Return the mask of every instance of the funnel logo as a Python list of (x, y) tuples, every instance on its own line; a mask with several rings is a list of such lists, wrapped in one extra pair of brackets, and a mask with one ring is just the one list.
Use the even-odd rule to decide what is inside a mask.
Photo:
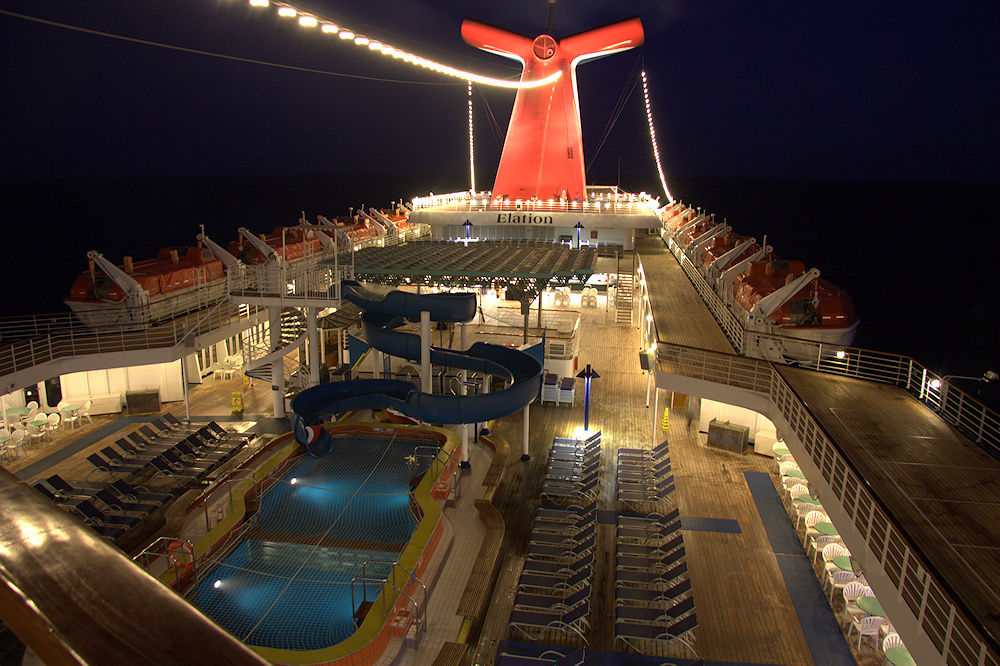
[(533, 41), (533, 51), (535, 56), (541, 60), (546, 60), (552, 58), (556, 52), (556, 42), (553, 37), (546, 35), (540, 35)]

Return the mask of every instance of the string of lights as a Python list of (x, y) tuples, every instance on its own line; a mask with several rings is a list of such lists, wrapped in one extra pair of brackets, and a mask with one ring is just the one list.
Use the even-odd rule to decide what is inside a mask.
[(660, 156), (652, 117), (646, 72), (642, 70), (642, 81), (646, 115), (653, 152), (659, 179), (665, 195), (668, 201), (673, 203), (673, 198), (668, 189), (665, 179)]
[(369, 38), (346, 27), (341, 26), (310, 13), (302, 11), (287, 3), (268, 0), (249, 0), (250, 5), (257, 7), (275, 7), (279, 16), (290, 18), (297, 18), (299, 25), (305, 28), (319, 28), (323, 33), (338, 37), (346, 42), (351, 42), (360, 47), (366, 47), (372, 51), (450, 76), (485, 85), (513, 89), (541, 87), (550, 84), (561, 76), (561, 71), (557, 71), (549, 76), (535, 81), (515, 81), (492, 78), (457, 69), (413, 54)]
[(470, 180), (470, 192), (476, 192), (476, 186), (474, 156), (473, 120), (472, 82), (468, 81), (468, 113), (469, 135)]

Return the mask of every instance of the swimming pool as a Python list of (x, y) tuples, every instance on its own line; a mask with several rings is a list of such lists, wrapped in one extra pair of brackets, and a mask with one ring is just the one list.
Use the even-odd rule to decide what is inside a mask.
[[(355, 433), (338, 439), (334, 452), (321, 459), (306, 458), (295, 464), (261, 500), (259, 514), (242, 541), (220, 560), (198, 566), (215, 568), (201, 579), (192, 598), (201, 611), (248, 645), (284, 650), (314, 650), (328, 647), (349, 638), (355, 632), (353, 610), (362, 600), (362, 584), (355, 584), (353, 604), (351, 582), (355, 578), (383, 579), (388, 576), (417, 525), (411, 512), (410, 481), (427, 470), (431, 458), (421, 454), (429, 440), (404, 433)], [(381, 591), (380, 583), (366, 585), (369, 602)]]

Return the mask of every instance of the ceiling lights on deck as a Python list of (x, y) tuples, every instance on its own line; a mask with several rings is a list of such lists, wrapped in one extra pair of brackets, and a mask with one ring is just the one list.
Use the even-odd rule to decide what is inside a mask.
[(542, 87), (550, 84), (561, 76), (561, 71), (557, 71), (545, 78), (533, 81), (523, 81), (496, 79), (461, 70), (426, 59), (373, 40), (325, 20), (308, 12), (304, 12), (284, 2), (271, 2), (267, 0), (248, 0), (252, 6), (260, 7), (275, 6), (279, 15), (287, 17), (299, 16), (299, 23), (304, 27), (313, 27), (320, 26), (322, 31), (327, 34), (335, 34), (345, 41), (352, 41), (359, 46), (366, 46), (371, 50), (449, 76), (484, 85), (513, 89)]

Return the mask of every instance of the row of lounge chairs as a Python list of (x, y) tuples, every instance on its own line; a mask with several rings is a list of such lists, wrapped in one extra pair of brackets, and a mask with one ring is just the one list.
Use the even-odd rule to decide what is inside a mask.
[(114, 479), (118, 475), (129, 477), (150, 472), (157, 475), (189, 482), (201, 482), (222, 462), (231, 456), (248, 441), (249, 436), (229, 432), (214, 421), (204, 425), (184, 424), (175, 418), (171, 419), (165, 418), (154, 421), (151, 425), (144, 425), (127, 436), (118, 439), (113, 446), (104, 447), (100, 453), (91, 454), (86, 458), (95, 467), (91, 474), (98, 472), (109, 474)]
[(541, 492), (541, 500), (561, 504), (585, 504), (597, 501), (600, 485), (601, 446), (601, 435), (599, 431), (584, 440), (556, 438), (550, 450), (547, 470)]
[(178, 492), (156, 492), (140, 486), (134, 486), (121, 479), (105, 484), (70, 483), (57, 474), (32, 484), (36, 490), (64, 509), (77, 515), (100, 535), (114, 542), (124, 537), (178, 496)]
[(618, 449), (617, 470), (617, 500), (631, 510), (640, 510), (643, 505), (662, 503), (673, 505), (673, 494), (675, 487), (669, 454), (669, 443), (665, 441), (652, 449), (636, 448), (622, 448)]
[(615, 643), (620, 642), (643, 654), (658, 641), (680, 642), (694, 652), (692, 631), (698, 626), (685, 552), (678, 509), (666, 514), (649, 514), (634, 516), (619, 516), (616, 538), (615, 601)]
[(548, 629), (574, 633), (585, 639), (588, 629), (596, 544), (597, 520), (596, 502), (586, 507), (542, 507), (536, 515), (529, 541), (528, 554), (519, 581), (509, 622), (509, 629), (533, 641), (538, 640)]

